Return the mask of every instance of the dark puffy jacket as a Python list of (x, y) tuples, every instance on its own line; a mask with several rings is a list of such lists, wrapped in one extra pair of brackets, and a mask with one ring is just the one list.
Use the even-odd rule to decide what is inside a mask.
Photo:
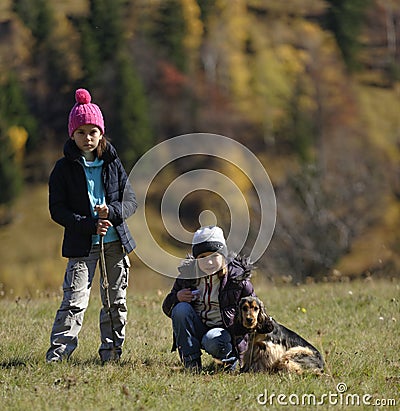
[[(87, 183), (83, 165), (80, 161), (81, 153), (73, 140), (68, 139), (64, 147), (64, 157), (57, 161), (51, 173), (49, 180), (49, 208), (52, 219), (65, 228), (62, 249), (62, 255), (67, 258), (88, 256), (90, 252), (92, 243), (92, 235), (97, 233), (97, 218), (92, 216), (90, 200), (89, 200)], [(109, 142), (102, 156), (103, 161), (102, 176), (104, 185), (106, 202), (109, 209), (109, 219), (115, 228), (127, 253), (131, 252), (135, 247), (135, 243), (124, 220), (133, 214), (137, 207), (136, 197), (129, 183), (127, 175), (114, 147)], [(127, 189), (124, 194), (125, 185)]]
[[(219, 304), (223, 323), (225, 328), (231, 333), (233, 338), (234, 322), (239, 302), (241, 298), (255, 295), (254, 288), (250, 280), (251, 276), (251, 271), (253, 267), (246, 258), (239, 257), (229, 258), (228, 268), (227, 273), (221, 279), (219, 294)], [(170, 292), (163, 301), (162, 308), (164, 313), (169, 317), (171, 317), (172, 310), (178, 302), (177, 295), (178, 291), (185, 288), (195, 288), (199, 281), (191, 274), (195, 268), (195, 259), (191, 257), (183, 261), (182, 265), (178, 268), (180, 275), (176, 280)], [(176, 350), (175, 338), (172, 349)], [(240, 354), (243, 349), (236, 347)], [(235, 341), (236, 345), (240, 342)]]

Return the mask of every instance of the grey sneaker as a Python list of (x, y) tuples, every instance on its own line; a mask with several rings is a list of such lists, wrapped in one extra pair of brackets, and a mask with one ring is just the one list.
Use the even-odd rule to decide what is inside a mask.
[(60, 358), (54, 357), (50, 359), (46, 359), (46, 363), (49, 364), (61, 363), (62, 362), (62, 358)]
[(237, 368), (239, 363), (239, 359), (235, 357), (229, 357), (231, 358), (223, 359), (222, 362), (224, 366), (224, 371), (228, 372), (232, 372), (236, 371)]

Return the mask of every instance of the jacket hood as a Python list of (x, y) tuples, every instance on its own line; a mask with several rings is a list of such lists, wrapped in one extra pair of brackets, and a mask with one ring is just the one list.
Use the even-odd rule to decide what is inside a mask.
[[(64, 156), (68, 159), (72, 161), (78, 160), (82, 155), (78, 147), (70, 137), (66, 142), (63, 150)], [(117, 151), (107, 140), (106, 149), (101, 158), (105, 163), (109, 163), (113, 161), (117, 156)]]
[(229, 272), (232, 278), (238, 280), (242, 280), (251, 278), (252, 274), (252, 270), (256, 268), (252, 262), (251, 263), (249, 257), (241, 256), (236, 256), (230, 261), (229, 268)]
[[(256, 268), (250, 261), (248, 257), (241, 256), (230, 253), (227, 258), (228, 271), (228, 275), (230, 279), (239, 281), (251, 278), (252, 270)], [(192, 279), (196, 279), (196, 259), (192, 255), (188, 255), (186, 259), (183, 260), (178, 268), (180, 278)]]

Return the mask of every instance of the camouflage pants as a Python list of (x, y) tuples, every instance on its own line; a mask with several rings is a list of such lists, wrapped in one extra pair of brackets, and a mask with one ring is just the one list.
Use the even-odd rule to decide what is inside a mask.
[[(46, 354), (46, 362), (59, 361), (69, 358), (78, 345), (78, 335), (81, 329), (85, 312), (88, 306), (92, 284), (100, 254), (100, 245), (93, 245), (89, 256), (78, 258), (70, 258), (67, 265), (63, 285), (63, 300), (56, 314), (50, 338), (50, 347)], [(127, 314), (126, 294), (128, 283), (130, 262), (119, 241), (104, 244), (106, 264), (109, 286), (110, 303), (114, 329), (114, 334), (117, 356), (121, 356), (125, 333)], [(102, 361), (111, 360), (113, 344), (113, 334), (109, 315), (103, 307), (100, 311), (100, 328), (101, 344), (98, 352)], [(103, 305), (105, 304), (104, 289), (100, 287)]]

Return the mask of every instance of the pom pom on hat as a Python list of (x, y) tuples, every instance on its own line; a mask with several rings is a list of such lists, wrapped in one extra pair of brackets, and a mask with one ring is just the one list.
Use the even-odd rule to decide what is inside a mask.
[(105, 131), (105, 128), (103, 116), (101, 111), (99, 107), (95, 104), (91, 102), (91, 96), (88, 90), (81, 88), (76, 90), (75, 95), (76, 104), (72, 108), (69, 114), (68, 128), (69, 136), (71, 137), (76, 129), (81, 126), (87, 124), (91, 124), (97, 126), (101, 131), (103, 135)]
[(217, 252), (227, 258), (228, 252), (223, 232), (221, 228), (217, 226), (206, 226), (198, 229), (194, 234), (192, 244), (192, 255), (196, 258), (201, 254), (205, 252)]
[(75, 95), (76, 103), (79, 104), (87, 104), (91, 102), (91, 97), (90, 92), (85, 89), (81, 88), (76, 90)]

